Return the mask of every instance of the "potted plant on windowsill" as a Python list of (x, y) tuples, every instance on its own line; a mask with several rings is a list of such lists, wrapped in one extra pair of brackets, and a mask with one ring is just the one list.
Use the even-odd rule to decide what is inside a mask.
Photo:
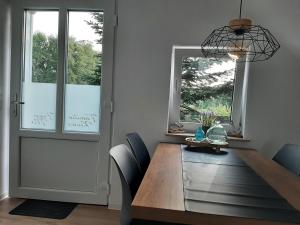
[(202, 128), (205, 134), (206, 134), (207, 130), (211, 127), (214, 122), (215, 122), (216, 118), (215, 114), (212, 112), (202, 112), (201, 114), (200, 112), (200, 117), (199, 121), (202, 125)]

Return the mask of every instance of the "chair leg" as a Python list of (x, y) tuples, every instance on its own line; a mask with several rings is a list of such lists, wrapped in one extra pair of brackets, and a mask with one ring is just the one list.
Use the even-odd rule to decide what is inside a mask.
[(131, 207), (132, 199), (130, 194), (130, 190), (124, 187), (126, 187), (125, 181), (122, 179), (121, 178), (122, 188), (122, 207), (121, 211), (120, 220), (121, 225), (130, 225), (131, 223), (132, 218), (131, 217)]

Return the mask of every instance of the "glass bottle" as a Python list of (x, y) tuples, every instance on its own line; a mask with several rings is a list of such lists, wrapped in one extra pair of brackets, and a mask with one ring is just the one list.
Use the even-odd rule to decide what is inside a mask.
[(221, 124), (217, 123), (217, 124), (213, 126), (207, 131), (206, 136), (207, 138), (213, 142), (226, 142), (227, 138), (227, 133), (223, 126)]
[(195, 134), (195, 139), (196, 141), (200, 141), (204, 139), (205, 138), (205, 134), (203, 130), (202, 131), (202, 126), (200, 126), (196, 129)]

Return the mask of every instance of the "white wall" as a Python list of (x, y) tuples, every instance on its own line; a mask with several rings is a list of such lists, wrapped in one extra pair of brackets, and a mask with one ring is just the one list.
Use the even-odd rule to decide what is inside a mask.
[(281, 1), (279, 0), (268, 0), (266, 1), (252, 0), (251, 4), (247, 4), (249, 11), (248, 15), (267, 28), (275, 35), (281, 44), (281, 48), (277, 54), (270, 60), (266, 62), (252, 64), (250, 74), (247, 126), (247, 132), (251, 140), (251, 146), (258, 149), (261, 153), (267, 157), (272, 157), (284, 143), (295, 143), (300, 144), (300, 102), (299, 104), (300, 92), (299, 86), (300, 82), (300, 47), (299, 43), (300, 29), (297, 28), (297, 21), (300, 21), (300, 2), (296, 0)]
[(0, 0), (0, 62), (0, 122), (1, 126), (0, 131), (0, 199), (6, 196), (8, 192), (8, 153), (9, 141), (8, 137), (9, 131), (8, 125), (9, 126), (9, 85), (10, 51), (9, 52), (10, 30), (9, 9), (7, 4), (5, 0)]
[[(112, 144), (116, 145), (125, 142), (125, 134), (132, 131), (136, 131), (140, 133), (152, 154), (156, 144), (160, 141), (176, 140), (165, 136), (167, 124), (171, 53), (172, 45), (199, 45), (213, 28), (225, 25), (228, 21), (238, 15), (239, 0), (221, 0), (119, 0), (119, 23), (117, 32), (116, 61), (114, 87), (115, 105)], [(299, 42), (300, 30), (297, 24), (300, 19), (300, 0), (264, 0), (245, 1), (244, 8), (246, 16), (250, 17), (257, 23), (269, 28), (278, 39), (282, 46), (278, 53), (269, 61), (251, 64), (250, 73), (246, 127), (246, 135), (252, 139), (250, 143), (240, 145), (256, 148), (267, 157), (271, 157), (281, 145), (287, 142), (300, 143), (300, 106), (299, 102), (300, 96), (300, 47)], [(112, 187), (110, 199), (110, 207), (116, 207), (120, 205), (121, 195), (121, 189), (118, 175), (113, 165), (110, 182)]]

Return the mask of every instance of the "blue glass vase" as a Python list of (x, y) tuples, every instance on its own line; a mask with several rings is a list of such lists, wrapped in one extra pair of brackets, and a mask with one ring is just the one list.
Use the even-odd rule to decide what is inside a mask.
[(195, 132), (195, 139), (196, 141), (200, 141), (204, 139), (205, 138), (205, 134), (204, 131), (203, 131), (201, 126), (197, 128)]

